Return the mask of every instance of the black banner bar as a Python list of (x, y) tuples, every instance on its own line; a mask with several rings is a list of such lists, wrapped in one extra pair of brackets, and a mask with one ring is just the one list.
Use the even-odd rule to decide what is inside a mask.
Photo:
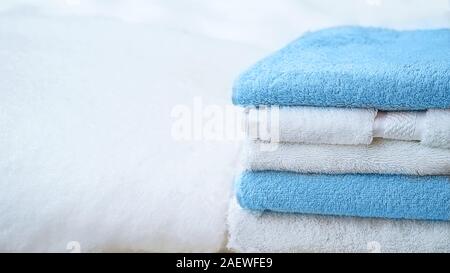
[[(8, 264), (17, 269), (23, 267), (27, 268), (31, 265), (35, 268), (48, 269), (85, 271), (112, 269), (116, 271), (128, 271), (158, 272), (157, 269), (168, 270), (176, 272), (275, 272), (286, 271), (305, 272), (330, 269), (334, 271), (339, 269), (346, 270), (353, 268), (372, 271), (376, 270), (385, 271), (393, 265), (400, 264), (402, 269), (424, 265), (421, 256), (434, 260), (432, 262), (426, 261), (427, 266), (434, 265), (438, 266), (440, 261), (444, 267), (448, 262), (450, 254), (428, 254), (424, 255), (416, 254), (293, 254), (264, 254), (250, 253), (246, 254), (224, 253), (213, 254), (209, 253), (142, 253), (79, 253), (75, 254), (0, 254), (0, 261), (4, 267)], [(384, 261), (377, 263), (378, 259)]]

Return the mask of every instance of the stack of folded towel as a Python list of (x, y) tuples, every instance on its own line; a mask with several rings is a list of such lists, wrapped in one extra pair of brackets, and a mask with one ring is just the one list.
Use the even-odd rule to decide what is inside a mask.
[(244, 151), (244, 170), (236, 181), (236, 195), (229, 210), (229, 247), (237, 251), (291, 252), (361, 252), (370, 251), (393, 252), (450, 252), (450, 29), (405, 31), (357, 27), (339, 27), (306, 34), (279, 51), (257, 63), (238, 78), (233, 91), (233, 102), (246, 108), (246, 127), (250, 137)]

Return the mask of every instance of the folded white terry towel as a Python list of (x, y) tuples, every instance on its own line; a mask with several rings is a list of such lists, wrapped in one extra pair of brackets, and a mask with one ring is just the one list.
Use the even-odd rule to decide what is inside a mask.
[(305, 173), (369, 173), (392, 174), (429, 175), (450, 175), (450, 149), (444, 149), (428, 147), (415, 142), (376, 139), (371, 145), (321, 145), (290, 143), (275, 143), (272, 149), (267, 149), (266, 143), (258, 141), (248, 141), (244, 147), (243, 160), (243, 168), (250, 170), (264, 170), (291, 171)]
[(242, 209), (234, 199), (229, 207), (228, 223), (229, 235), (228, 248), (240, 252), (450, 252), (450, 222), (442, 221), (387, 220), (383, 219), (344, 217), (278, 213), (270, 212), (252, 212)]
[(450, 110), (438, 110), (399, 112), (383, 112), (372, 109), (340, 108), (324, 107), (259, 107), (248, 109), (245, 124), (245, 129), (250, 138), (264, 141), (298, 143), (323, 144), (346, 144), (350, 145), (371, 144), (374, 137), (397, 140), (418, 141), (427, 146), (446, 148), (450, 148)]

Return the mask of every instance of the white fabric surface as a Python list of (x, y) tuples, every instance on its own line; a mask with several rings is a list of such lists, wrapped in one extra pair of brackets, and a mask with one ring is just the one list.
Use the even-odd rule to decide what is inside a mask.
[(248, 127), (247, 132), (252, 139), (258, 139), (264, 141), (290, 142), (297, 143), (336, 144), (367, 144), (371, 143), (373, 138), (372, 134), (374, 121), (377, 111), (373, 109), (363, 109), (311, 107), (262, 107), (258, 108), (250, 108), (247, 114)]
[(450, 110), (428, 110), (426, 116), (424, 123), (424, 132), (422, 135), (422, 143), (429, 146), (436, 147), (442, 147), (450, 149)]
[(379, 111), (377, 115), (374, 122), (373, 129), (374, 127), (373, 133), (375, 137), (398, 140), (417, 141), (421, 140), (425, 130), (424, 125), (426, 118), (426, 111), (396, 112), (383, 112)]
[(228, 248), (238, 252), (450, 252), (450, 222), (438, 221), (389, 220), (381, 219), (327, 216), (277, 213), (271, 212), (252, 212), (241, 209), (234, 199), (230, 205), (228, 217), (229, 235)]
[(446, 148), (450, 148), (450, 110), (439, 110), (431, 109), (427, 111), (391, 112), (384, 112), (373, 109), (363, 109), (320, 107), (260, 107), (247, 109), (244, 124), (244, 129), (250, 139), (275, 142), (296, 143), (352, 145), (369, 144), (376, 138), (411, 141), (419, 141), (426, 146)]
[(378, 139), (368, 146), (362, 145), (320, 145), (287, 143), (269, 144), (257, 141), (248, 141), (245, 146), (245, 151), (242, 158), (243, 168), (251, 170), (267, 170), (290, 171), (305, 173), (376, 173), (422, 175), (450, 175), (450, 150), (427, 147), (416, 142), (385, 140)]
[(27, 14), (2, 14), (0, 20), (0, 251), (51, 251), (66, 252), (78, 243), (82, 251), (218, 251), (224, 247), (226, 229), (225, 218), (229, 194), (237, 162), (238, 142), (228, 141), (176, 141), (171, 134), (172, 123), (176, 120), (170, 115), (175, 106), (192, 107), (194, 97), (200, 96), (205, 104), (212, 103), (224, 105), (229, 103), (229, 87), (237, 71), (257, 59), (258, 50), (247, 46), (147, 25), (125, 23), (113, 19), (31, 16)]

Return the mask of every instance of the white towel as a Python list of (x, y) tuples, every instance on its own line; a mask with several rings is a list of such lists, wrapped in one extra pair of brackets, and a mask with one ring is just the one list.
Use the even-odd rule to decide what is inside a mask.
[(245, 129), (250, 138), (265, 141), (295, 143), (324, 144), (342, 144), (355, 145), (372, 143), (373, 138), (380, 138), (398, 140), (419, 141), (424, 145), (434, 147), (450, 148), (450, 110), (436, 110), (401, 112), (383, 112), (372, 109), (366, 109), (307, 107), (257, 107), (259, 108), (248, 108)]
[(250, 170), (266, 170), (291, 171), (305, 173), (372, 173), (395, 174), (426, 175), (450, 175), (450, 149), (444, 149), (427, 147), (416, 142), (385, 140), (378, 139), (368, 146), (362, 145), (321, 145), (286, 143), (278, 143), (271, 149), (267, 149), (266, 143), (255, 141), (248, 141), (245, 146), (243, 161), (243, 168)]
[(244, 210), (238, 206), (234, 199), (229, 207), (228, 223), (229, 235), (228, 248), (238, 252), (450, 252), (450, 222), (398, 220), (310, 215), (277, 213), (271, 212), (252, 212)]
[(368, 144), (372, 142), (373, 135), (372, 133), (374, 121), (377, 111), (373, 109), (364, 109), (308, 107), (260, 107), (248, 109), (247, 118), (248, 127), (247, 132), (251, 138), (266, 141), (326, 144)]
[(422, 143), (429, 146), (436, 147), (450, 148), (450, 110), (428, 110), (427, 113), (425, 122), (424, 127), (424, 132), (422, 136)]

